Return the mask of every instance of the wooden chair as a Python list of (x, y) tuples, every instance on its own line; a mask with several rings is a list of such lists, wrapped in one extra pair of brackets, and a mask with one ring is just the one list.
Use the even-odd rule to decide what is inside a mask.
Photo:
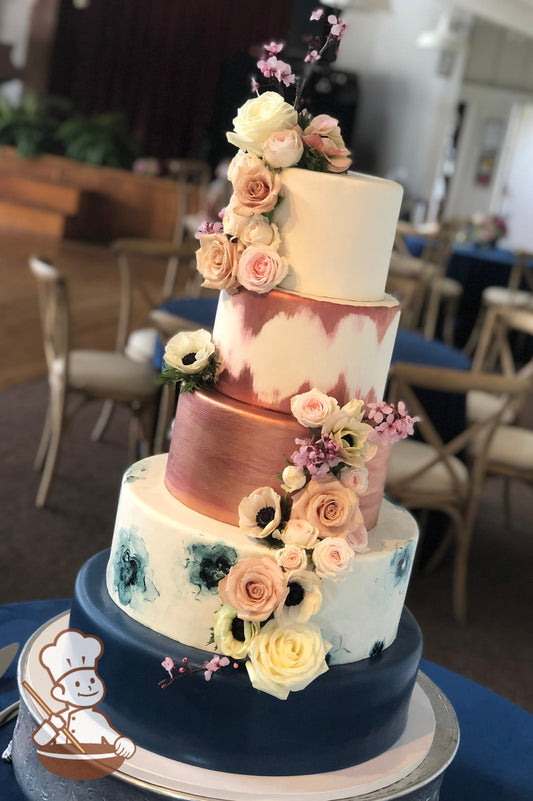
[[(432, 563), (437, 563), (455, 538), (455, 557), (452, 599), (453, 613), (458, 622), (465, 622), (467, 605), (467, 582), (468, 560), (480, 489), (486, 472), (487, 455), (497, 428), (509, 404), (529, 389), (528, 383), (517, 377), (511, 378), (486, 374), (396, 363), (391, 370), (391, 395), (393, 400), (404, 399), (411, 414), (421, 417), (417, 429), (423, 440), (408, 439), (398, 442), (393, 446), (386, 482), (386, 491), (407, 508), (421, 510), (439, 510), (450, 518), (450, 527)], [(419, 399), (418, 390), (435, 390), (441, 393), (465, 393), (474, 389), (490, 392), (500, 397), (499, 407), (489, 416), (468, 426), (449, 442), (444, 443)], [(475, 440), (476, 448), (468, 467), (458, 457)]]
[[(425, 293), (425, 287), (424, 282), (418, 274), (410, 275), (408, 271), (394, 270), (391, 265), (387, 279), (386, 292), (398, 299), (401, 311), (400, 324), (404, 328), (416, 330)], [(411, 257), (396, 254), (392, 259), (397, 266), (401, 261), (407, 264), (415, 260)]]
[[(533, 310), (533, 269), (531, 265), (533, 261), (533, 254), (518, 249), (515, 253), (515, 257), (509, 273), (507, 287), (489, 286), (483, 290), (481, 298), (481, 305), (472, 331), (463, 349), (466, 355), (470, 355), (476, 350), (488, 311), (492, 309), (520, 309)], [(527, 285), (528, 289), (520, 289), (523, 284)]]
[[(533, 309), (496, 307), (488, 309), (473, 363), (473, 370), (492, 369), (498, 369), (506, 377), (518, 376), (529, 383), (530, 391), (533, 385), (533, 356), (518, 369), (510, 342), (511, 335), (533, 337)], [(496, 431), (488, 452), (486, 469), (487, 475), (500, 476), (504, 477), (504, 508), (506, 524), (510, 527), (512, 518), (510, 492), (512, 479), (518, 479), (527, 484), (533, 484), (533, 431), (520, 425), (523, 415), (526, 396), (510, 406)], [(472, 392), (467, 395), (467, 414), (470, 420), (480, 419), (489, 413), (495, 402), (493, 397), (487, 398), (484, 393)]]
[[(154, 439), (154, 453), (161, 453), (166, 451), (170, 439), (168, 435), (175, 406), (175, 393), (172, 387), (168, 385), (163, 385), (162, 390)], [(201, 327), (195, 322), (163, 310), (157, 309), (150, 312), (150, 318), (164, 346), (170, 338), (181, 331), (196, 331)]]
[(85, 402), (92, 400), (110, 400), (127, 406), (132, 412), (129, 449), (131, 462), (137, 458), (137, 447), (140, 442), (143, 455), (151, 453), (152, 430), (158, 394), (156, 375), (151, 367), (133, 362), (119, 352), (91, 350), (70, 350), (67, 285), (64, 278), (54, 266), (44, 259), (33, 256), (30, 260), (30, 269), (37, 280), (44, 349), (48, 369), (49, 399), (43, 430), (35, 461), (35, 468), (43, 472), (36, 499), (36, 505), (41, 508), (46, 502), (56, 463), (65, 424)]
[[(518, 369), (510, 340), (512, 335), (533, 336), (533, 310), (515, 308), (495, 307), (488, 309), (472, 363), (472, 371), (494, 371), (506, 376), (519, 376), (527, 381), (533, 381), (533, 357)], [(477, 391), (472, 391), (467, 394), (467, 417), (470, 422), (481, 419), (492, 411), (498, 399), (491, 395)], [(519, 422), (523, 413), (526, 399), (524, 396), (521, 403), (510, 407), (501, 422), (507, 424), (515, 424)]]

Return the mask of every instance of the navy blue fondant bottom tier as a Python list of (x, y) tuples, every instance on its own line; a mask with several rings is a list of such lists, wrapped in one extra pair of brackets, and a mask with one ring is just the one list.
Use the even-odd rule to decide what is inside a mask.
[(390, 748), (403, 732), (422, 649), (422, 634), (412, 615), (404, 609), (395, 643), (374, 657), (349, 664), (333, 666), (302, 691), (290, 693), (286, 701), (253, 689), (244, 666), (220, 669), (208, 683), (202, 672), (183, 676), (164, 690), (158, 684), (167, 675), (160, 664), (169, 655), (178, 664), (184, 657), (201, 666), (212, 654), (186, 646), (146, 628), (129, 617), (110, 599), (104, 580), (109, 551), (94, 556), (79, 572), (69, 626), (100, 638), (105, 648), (97, 667), (106, 687), (106, 697), (99, 707), (108, 714), (113, 725), (143, 748), (175, 760), (218, 771), (257, 775), (293, 775), (319, 773), (340, 769), (369, 760)]

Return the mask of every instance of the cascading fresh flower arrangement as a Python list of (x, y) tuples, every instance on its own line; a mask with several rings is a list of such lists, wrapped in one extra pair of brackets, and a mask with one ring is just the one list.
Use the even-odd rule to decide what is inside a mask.
[[(272, 42), (264, 47), (264, 57), (256, 63), (267, 83), (263, 88), (254, 77), (251, 86), (256, 96), (244, 103), (233, 120), (234, 130), (227, 133), (228, 141), (240, 149), (228, 168), (228, 177), (234, 188), (228, 206), (220, 213), (222, 223), (203, 222), (198, 233), (200, 248), (197, 252), (197, 267), (204, 279), (203, 286), (234, 294), (242, 287), (261, 294), (269, 292), (286, 278), (289, 266), (279, 251), (281, 241), (279, 231), (273, 220), (275, 210), (281, 199), (281, 168), (296, 167), (316, 171), (340, 173), (347, 171), (351, 163), (350, 153), (345, 145), (336, 119), (324, 114), (313, 117), (306, 109), (300, 109), (305, 78), (297, 78), (290, 65), (278, 58), (284, 44)], [(309, 64), (319, 61), (328, 49), (337, 48), (346, 30), (345, 23), (333, 14), (327, 17), (329, 29), (323, 40), (317, 35), (310, 40), (305, 61)], [(292, 105), (285, 100), (284, 93), (287, 87), (295, 87), (295, 99)], [(324, 10), (316, 10), (311, 15), (311, 20), (318, 21), (324, 17)]]
[[(404, 404), (370, 403), (355, 399), (340, 407), (335, 398), (313, 389), (292, 398), (290, 410), (300, 425), (309, 431), (309, 437), (294, 440), (297, 446), (280, 476), (283, 495), (268, 487), (260, 487), (243, 499), (239, 506), (239, 526), (243, 534), (275, 549), (275, 557), (245, 557), (236, 562), (219, 582), (217, 591), (223, 604), (215, 616), (213, 639), (218, 651), (228, 656), (219, 666), (230, 664), (228, 657), (244, 662), (252, 685), (257, 689), (285, 700), (290, 692), (301, 690), (328, 669), (327, 654), (331, 647), (312, 620), (322, 606), (322, 581), (341, 581), (352, 568), (357, 555), (367, 550), (368, 536), (358, 500), (367, 488), (368, 473), (365, 463), (374, 458), (379, 442), (390, 444), (413, 433), (413, 425), (417, 419), (409, 416)], [(190, 675), (191, 671), (182, 665), (173, 675), (174, 664), (168, 656), (162, 664), (171, 676)], [(166, 680), (160, 684), (166, 687), (173, 682)], [(204, 665), (191, 672), (208, 669)]]

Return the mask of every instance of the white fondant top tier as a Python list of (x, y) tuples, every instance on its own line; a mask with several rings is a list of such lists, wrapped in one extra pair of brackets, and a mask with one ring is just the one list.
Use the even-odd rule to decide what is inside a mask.
[(403, 190), (400, 185), (390, 181), (356, 173), (337, 174), (290, 168), (282, 171), (282, 200), (275, 212), (274, 220), (280, 229), (282, 243), (279, 251), (290, 264), (289, 273), (281, 284), (282, 288), (317, 297), (355, 301), (380, 301), (383, 297)]

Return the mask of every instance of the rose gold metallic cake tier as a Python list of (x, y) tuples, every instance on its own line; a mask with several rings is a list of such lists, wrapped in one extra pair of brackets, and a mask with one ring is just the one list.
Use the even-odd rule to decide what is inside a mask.
[[(238, 526), (238, 507), (243, 498), (259, 487), (269, 486), (281, 493), (281, 482), (275, 477), (283, 470), (287, 459), (295, 449), (294, 438), (308, 436), (308, 430), (301, 427), (291, 415), (251, 406), (216, 392), (197, 392), (180, 395), (165, 476), (165, 485), (171, 494), (187, 506), (210, 518)], [(372, 528), (376, 522), (382, 495), (382, 472), (376, 458), (376, 466), (380, 475), (373, 481), (372, 461), (366, 462), (369, 473), (369, 498), (361, 497), (360, 506), (367, 528)]]
[(238, 506), (243, 498), (259, 487), (268, 485), (280, 492), (280, 482), (275, 476), (284, 469), (286, 459), (295, 449), (294, 438), (305, 436), (306, 432), (292, 416), (250, 406), (215, 392), (197, 392), (180, 396), (177, 409), (164, 484), (172, 494), (187, 506), (209, 517), (234, 525), (238, 524)]
[(382, 399), (400, 314), (397, 300), (387, 295), (381, 302), (367, 303), (322, 300), (274, 289), (265, 295), (242, 291), (234, 295), (221, 292), (214, 328), (214, 340), (218, 348), (223, 369), (217, 383), (217, 390), (243, 402), (281, 411), (290, 411), (290, 397), (315, 387), (325, 393), (333, 396), (342, 404), (357, 396), (373, 402)]

